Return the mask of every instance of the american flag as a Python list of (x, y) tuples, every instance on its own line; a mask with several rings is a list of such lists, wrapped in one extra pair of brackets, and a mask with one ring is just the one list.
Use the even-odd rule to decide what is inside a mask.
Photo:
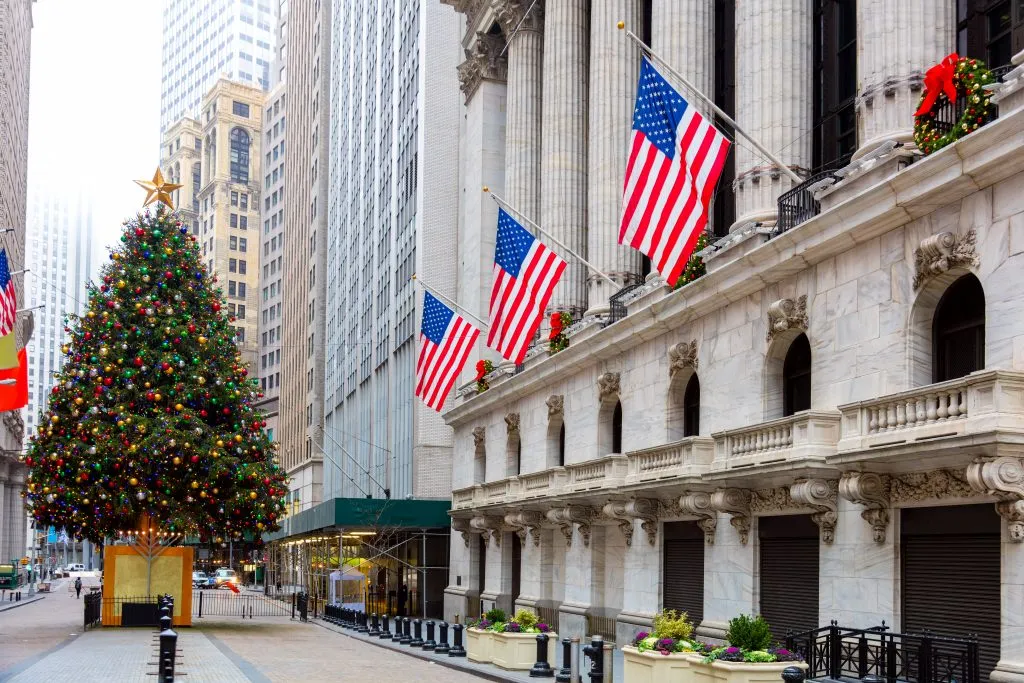
[(16, 321), (16, 295), (13, 280), (10, 273), (7, 257), (5, 250), (0, 250), (0, 336), (6, 336), (12, 332)]
[(626, 172), (619, 242), (632, 246), (648, 256), (670, 284), (675, 284), (707, 222), (709, 204), (728, 153), (729, 141), (670, 85), (645, 57), (642, 63), (633, 118), (633, 137)]
[(493, 282), (490, 306), (488, 346), (497, 350), (505, 358), (520, 364), (524, 358), (530, 342), (542, 320), (545, 309), (554, 289), (566, 266), (566, 262), (532, 235), (502, 209), (499, 209)]
[(419, 397), (429, 406), (440, 412), (453, 385), (474, 346), (479, 335), (478, 330), (431, 294), (425, 291), (424, 297), (420, 352), (417, 364), (417, 382), (414, 394)]

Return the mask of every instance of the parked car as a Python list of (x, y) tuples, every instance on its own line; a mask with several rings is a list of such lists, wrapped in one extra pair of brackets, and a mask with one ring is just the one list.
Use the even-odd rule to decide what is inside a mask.
[(66, 569), (66, 573), (77, 572), (82, 572), (86, 571), (85, 565), (81, 563), (73, 563), (68, 565)]
[(204, 571), (194, 571), (192, 574), (192, 584), (194, 588), (205, 588), (208, 583), (208, 578)]
[(215, 584), (217, 588), (229, 583), (237, 586), (239, 584), (239, 580), (234, 570), (223, 568), (219, 568), (215, 574)]

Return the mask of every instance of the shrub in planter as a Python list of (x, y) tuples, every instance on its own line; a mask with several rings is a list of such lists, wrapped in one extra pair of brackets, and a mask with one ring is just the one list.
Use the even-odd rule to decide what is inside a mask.
[(487, 611), (484, 615), (484, 619), (490, 622), (493, 624), (497, 622), (506, 622), (506, 613), (501, 608), (494, 608)]
[(771, 645), (772, 637), (769, 625), (762, 616), (751, 617), (747, 615), (742, 615), (730, 620), (726, 637), (730, 644), (741, 649), (753, 651), (765, 650)]
[(781, 647), (770, 648), (772, 637), (769, 625), (761, 616), (752, 617), (745, 614), (730, 620), (727, 635), (729, 646), (714, 648), (705, 652), (704, 663), (719, 662), (773, 663), (780, 662), (803, 661), (798, 654)]

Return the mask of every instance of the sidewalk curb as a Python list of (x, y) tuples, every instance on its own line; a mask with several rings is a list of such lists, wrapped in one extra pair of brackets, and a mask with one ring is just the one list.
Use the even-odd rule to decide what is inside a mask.
[(414, 648), (402, 649), (383, 644), (388, 641), (355, 635), (348, 631), (333, 626), (318, 618), (309, 620), (310, 622), (328, 630), (361, 642), (367, 643), (383, 649), (437, 664), (441, 666), (476, 676), (480, 678), (498, 683), (518, 683), (523, 679), (519, 677), (504, 676), (500, 672), (482, 671), (463, 664), (465, 658), (442, 658), (435, 655), (426, 654), (422, 651), (418, 651)]
[(46, 596), (37, 594), (35, 596), (0, 606), (0, 613), (43, 600)]

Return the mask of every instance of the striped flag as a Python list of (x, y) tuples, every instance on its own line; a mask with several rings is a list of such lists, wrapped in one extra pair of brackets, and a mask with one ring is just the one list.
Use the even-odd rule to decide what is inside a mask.
[(675, 284), (708, 220), (708, 207), (728, 153), (730, 142), (672, 87), (645, 57), (642, 64), (634, 110), (632, 144), (626, 172), (619, 243), (629, 245), (647, 255), (670, 284)]
[(476, 342), (479, 335), (478, 330), (428, 292), (424, 292), (423, 317), (421, 331), (421, 345), (417, 366), (417, 381), (415, 392), (428, 406), (440, 412), (451, 389)]
[(498, 351), (504, 358), (521, 364), (531, 341), (543, 318), (544, 311), (558, 281), (565, 269), (566, 262), (527, 231), (503, 209), (499, 209), (493, 282), (490, 306), (488, 345)]
[(0, 249), (0, 369), (18, 368), (19, 364), (16, 350), (14, 328), (16, 320), (16, 314), (17, 304), (14, 283), (10, 273), (7, 257), (5, 250)]

